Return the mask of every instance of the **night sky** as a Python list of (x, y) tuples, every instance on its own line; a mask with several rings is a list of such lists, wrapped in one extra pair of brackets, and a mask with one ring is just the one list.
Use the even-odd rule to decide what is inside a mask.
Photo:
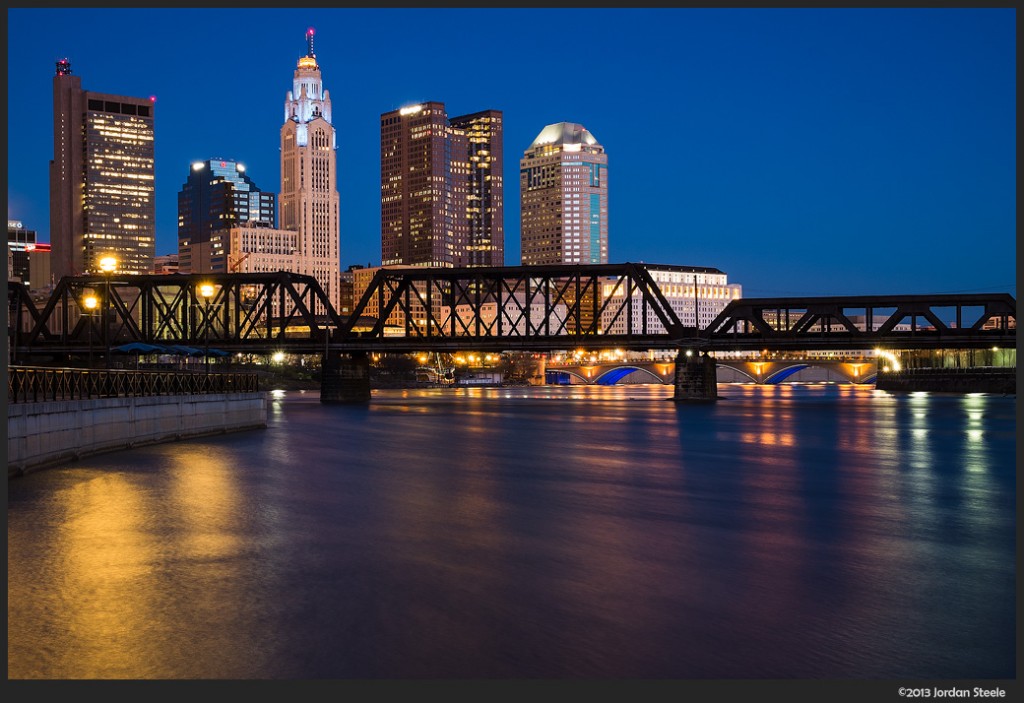
[(85, 90), (156, 98), (157, 255), (176, 252), (177, 195), (193, 161), (218, 157), (238, 160), (262, 190), (280, 191), (279, 132), (296, 62), (305, 52), (304, 31), (315, 27), (315, 52), (334, 108), (341, 207), (341, 264), (380, 264), (379, 116), (382, 112), (429, 99), (445, 102), (449, 117), (491, 108), (504, 111), (506, 265), (519, 264), (519, 157), (545, 125), (562, 121), (582, 123), (606, 149), (609, 161), (609, 260), (718, 267), (749, 296), (1008, 292), (1016, 296), (1016, 9), (362, 9), (8, 9), (8, 215), (49, 240), (48, 164), (52, 156), (52, 79), (56, 60), (68, 57)]

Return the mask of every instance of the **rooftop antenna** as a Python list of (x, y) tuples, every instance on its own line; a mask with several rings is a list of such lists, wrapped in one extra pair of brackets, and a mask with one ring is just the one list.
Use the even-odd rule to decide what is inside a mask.
[(68, 75), (72, 74), (70, 61), (66, 58), (56, 61), (56, 75)]
[(313, 45), (314, 30), (311, 26), (306, 32), (307, 50), (307, 56), (315, 59), (315, 55)]

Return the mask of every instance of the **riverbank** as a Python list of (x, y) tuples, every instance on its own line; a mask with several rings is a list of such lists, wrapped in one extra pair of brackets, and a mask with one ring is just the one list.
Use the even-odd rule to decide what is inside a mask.
[(8, 472), (9, 478), (51, 465), (95, 454), (163, 442), (250, 429), (265, 428), (267, 424), (267, 392), (252, 393), (216, 393), (164, 396), (120, 397), (19, 403), (8, 405)]

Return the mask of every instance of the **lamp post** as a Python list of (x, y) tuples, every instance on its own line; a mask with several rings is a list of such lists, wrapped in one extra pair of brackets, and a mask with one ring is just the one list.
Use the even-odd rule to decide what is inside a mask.
[(209, 375), (209, 338), (211, 299), (215, 292), (214, 285), (207, 283), (199, 285), (199, 294), (205, 299), (204, 322), (204, 357), (205, 373)]
[(105, 285), (104, 304), (102, 312), (103, 322), (103, 338), (106, 349), (105, 356), (105, 362), (108, 368), (111, 368), (110, 357), (109, 319), (110, 307), (110, 277), (117, 267), (118, 261), (114, 256), (108, 255), (100, 259), (98, 263), (99, 267), (105, 274)]
[(93, 365), (93, 332), (94, 318), (96, 314), (96, 309), (98, 305), (98, 299), (93, 295), (89, 295), (84, 300), (84, 307), (88, 310), (87, 314), (89, 319), (88, 342), (88, 367), (91, 369)]

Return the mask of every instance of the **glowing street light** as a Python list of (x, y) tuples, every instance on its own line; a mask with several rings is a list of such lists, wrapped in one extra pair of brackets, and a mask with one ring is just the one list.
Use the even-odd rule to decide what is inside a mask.
[(99, 302), (95, 295), (90, 295), (85, 298), (83, 302), (86, 309), (89, 320), (88, 343), (89, 346), (88, 365), (91, 369), (93, 365), (93, 331), (94, 319)]
[(110, 322), (109, 318), (110, 308), (110, 277), (117, 268), (118, 261), (113, 255), (108, 255), (99, 259), (98, 266), (105, 275), (105, 289), (103, 313), (102, 317), (103, 321), (103, 334), (106, 351), (105, 359), (108, 369), (110, 366), (110, 345), (109, 332)]
[(205, 345), (204, 357), (205, 373), (209, 375), (209, 337), (210, 319), (211, 300), (215, 292), (214, 286), (209, 283), (204, 283), (199, 286), (198, 291), (205, 301), (204, 324), (204, 347)]

